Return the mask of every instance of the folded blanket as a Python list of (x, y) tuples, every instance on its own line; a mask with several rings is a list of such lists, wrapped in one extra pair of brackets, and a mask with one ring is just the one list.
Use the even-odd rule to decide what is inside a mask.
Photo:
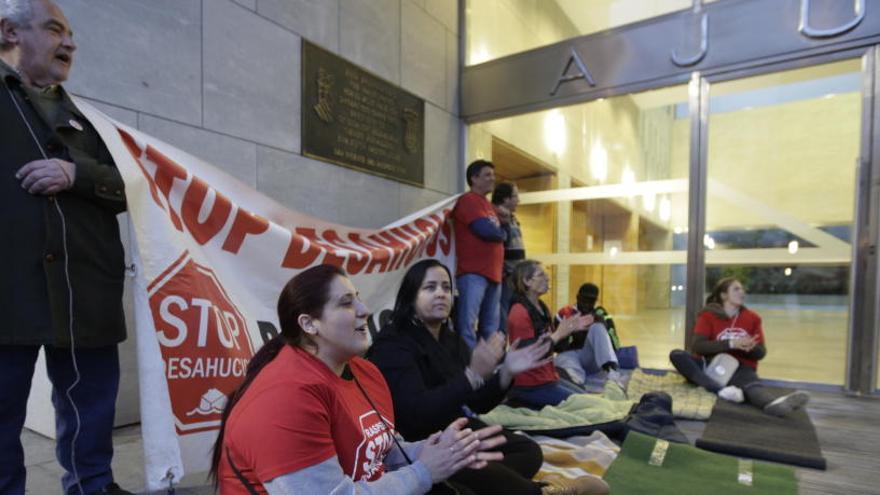
[(566, 478), (571, 480), (590, 475), (598, 477), (602, 477), (608, 469), (612, 462), (617, 458), (620, 448), (601, 432), (597, 431), (588, 436), (576, 436), (563, 440), (539, 435), (531, 436), (541, 447), (544, 457), (544, 462), (534, 480), (552, 482), (561, 478)]
[(632, 374), (627, 389), (628, 397), (634, 401), (640, 400), (641, 396), (648, 392), (659, 391), (665, 392), (673, 398), (673, 415), (677, 418), (704, 420), (708, 419), (717, 399), (716, 395), (698, 386), (688, 383), (686, 379), (676, 372), (670, 371), (664, 374), (649, 374), (640, 369), (636, 369)]
[(556, 406), (546, 406), (539, 411), (526, 408), (515, 408), (504, 405), (500, 405), (488, 413), (479, 417), (488, 424), (498, 424), (510, 429), (527, 431), (560, 429), (569, 427), (598, 424), (621, 420), (626, 417), (633, 403), (627, 399), (624, 391), (615, 383), (609, 380), (606, 384), (603, 394), (575, 394)]

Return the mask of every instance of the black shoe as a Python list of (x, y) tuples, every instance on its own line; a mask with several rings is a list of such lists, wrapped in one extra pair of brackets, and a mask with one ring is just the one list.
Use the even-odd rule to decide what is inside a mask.
[(134, 493), (123, 489), (115, 482), (111, 482), (102, 489), (90, 495), (135, 495)]

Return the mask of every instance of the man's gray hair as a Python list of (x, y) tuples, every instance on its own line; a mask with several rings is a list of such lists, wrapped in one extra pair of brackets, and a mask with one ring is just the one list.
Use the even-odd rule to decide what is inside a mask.
[(31, 19), (33, 15), (33, 0), (0, 0), (0, 18), (4, 18), (10, 20), (16, 24), (19, 25), (27, 24)]
[[(6, 19), (18, 26), (24, 26), (29, 23), (33, 16), (33, 0), (0, 0), (0, 19)], [(0, 34), (0, 49), (4, 50), (10, 48), (5, 39)]]

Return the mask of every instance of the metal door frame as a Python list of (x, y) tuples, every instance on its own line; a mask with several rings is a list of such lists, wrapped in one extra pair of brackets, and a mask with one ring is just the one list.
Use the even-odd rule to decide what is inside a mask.
[[(709, 101), (713, 84), (794, 69), (810, 67), (844, 60), (860, 58), (862, 63), (862, 98), (860, 147), (855, 186), (855, 203), (852, 238), (853, 254), (850, 267), (849, 312), (844, 388), (847, 392), (863, 395), (877, 394), (878, 336), (880, 325), (880, 282), (876, 252), (880, 239), (878, 226), (880, 214), (880, 158), (873, 153), (873, 149), (880, 149), (880, 114), (875, 107), (880, 91), (876, 83), (878, 79), (880, 48), (876, 45), (867, 48), (849, 49), (774, 63), (761, 63), (704, 76), (697, 72), (693, 73), (690, 85), (689, 103), (691, 124), (688, 255), (687, 276), (686, 343), (690, 344), (697, 312), (703, 304), (706, 267), (704, 244), (707, 198), (706, 183), (708, 168)], [(823, 385), (804, 384), (811, 388), (828, 389)]]

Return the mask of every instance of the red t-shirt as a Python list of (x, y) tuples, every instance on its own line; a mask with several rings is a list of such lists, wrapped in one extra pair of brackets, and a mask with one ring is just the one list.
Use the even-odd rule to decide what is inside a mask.
[[(729, 340), (744, 337), (757, 336), (759, 345), (765, 343), (761, 320), (757, 314), (746, 308), (742, 308), (737, 315), (732, 318), (723, 318), (711, 311), (703, 311), (699, 316), (694, 329), (695, 334), (706, 336), (710, 340)], [(758, 361), (746, 358), (742, 351), (729, 350), (728, 352), (742, 364), (757, 370)]]
[(567, 305), (559, 309), (557, 313), (557, 321), (560, 321), (571, 316), (580, 314), (580, 312), (575, 306), (571, 305)]
[[(532, 339), (537, 335), (552, 332), (552, 327), (536, 332), (528, 313), (527, 309), (520, 303), (515, 303), (511, 308), (508, 316), (507, 325), (508, 339), (511, 344), (518, 339), (522, 341)], [(514, 377), (514, 385), (528, 387), (541, 385), (554, 382), (560, 379), (553, 362), (549, 362), (539, 367), (519, 374)]]
[(360, 358), (353, 358), (349, 363), (350, 370), (364, 388), (384, 419), (384, 424), (354, 381), (340, 378), (322, 362), (302, 349), (287, 346), (262, 370), (233, 410), (227, 422), (219, 471), (220, 493), (248, 495), (244, 486), (236, 477), (227, 458), (227, 447), (236, 466), (250, 483), (261, 493), (266, 493), (261, 483), (312, 466), (337, 455), (343, 471), (355, 481), (365, 480), (372, 481), (381, 477), (385, 469), (383, 461), (393, 445), (392, 433), (385, 424), (393, 429), (394, 421), (391, 395), (383, 376), (373, 364)]
[(472, 273), (481, 275), (495, 283), (501, 283), (504, 257), (504, 247), (503, 242), (494, 242), (483, 240), (470, 230), (469, 225), (474, 221), (480, 218), (488, 218), (495, 224), (500, 226), (500, 222), (491, 204), (485, 197), (473, 192), (467, 192), (458, 199), (452, 213), (454, 225), (457, 266), (456, 275)]

